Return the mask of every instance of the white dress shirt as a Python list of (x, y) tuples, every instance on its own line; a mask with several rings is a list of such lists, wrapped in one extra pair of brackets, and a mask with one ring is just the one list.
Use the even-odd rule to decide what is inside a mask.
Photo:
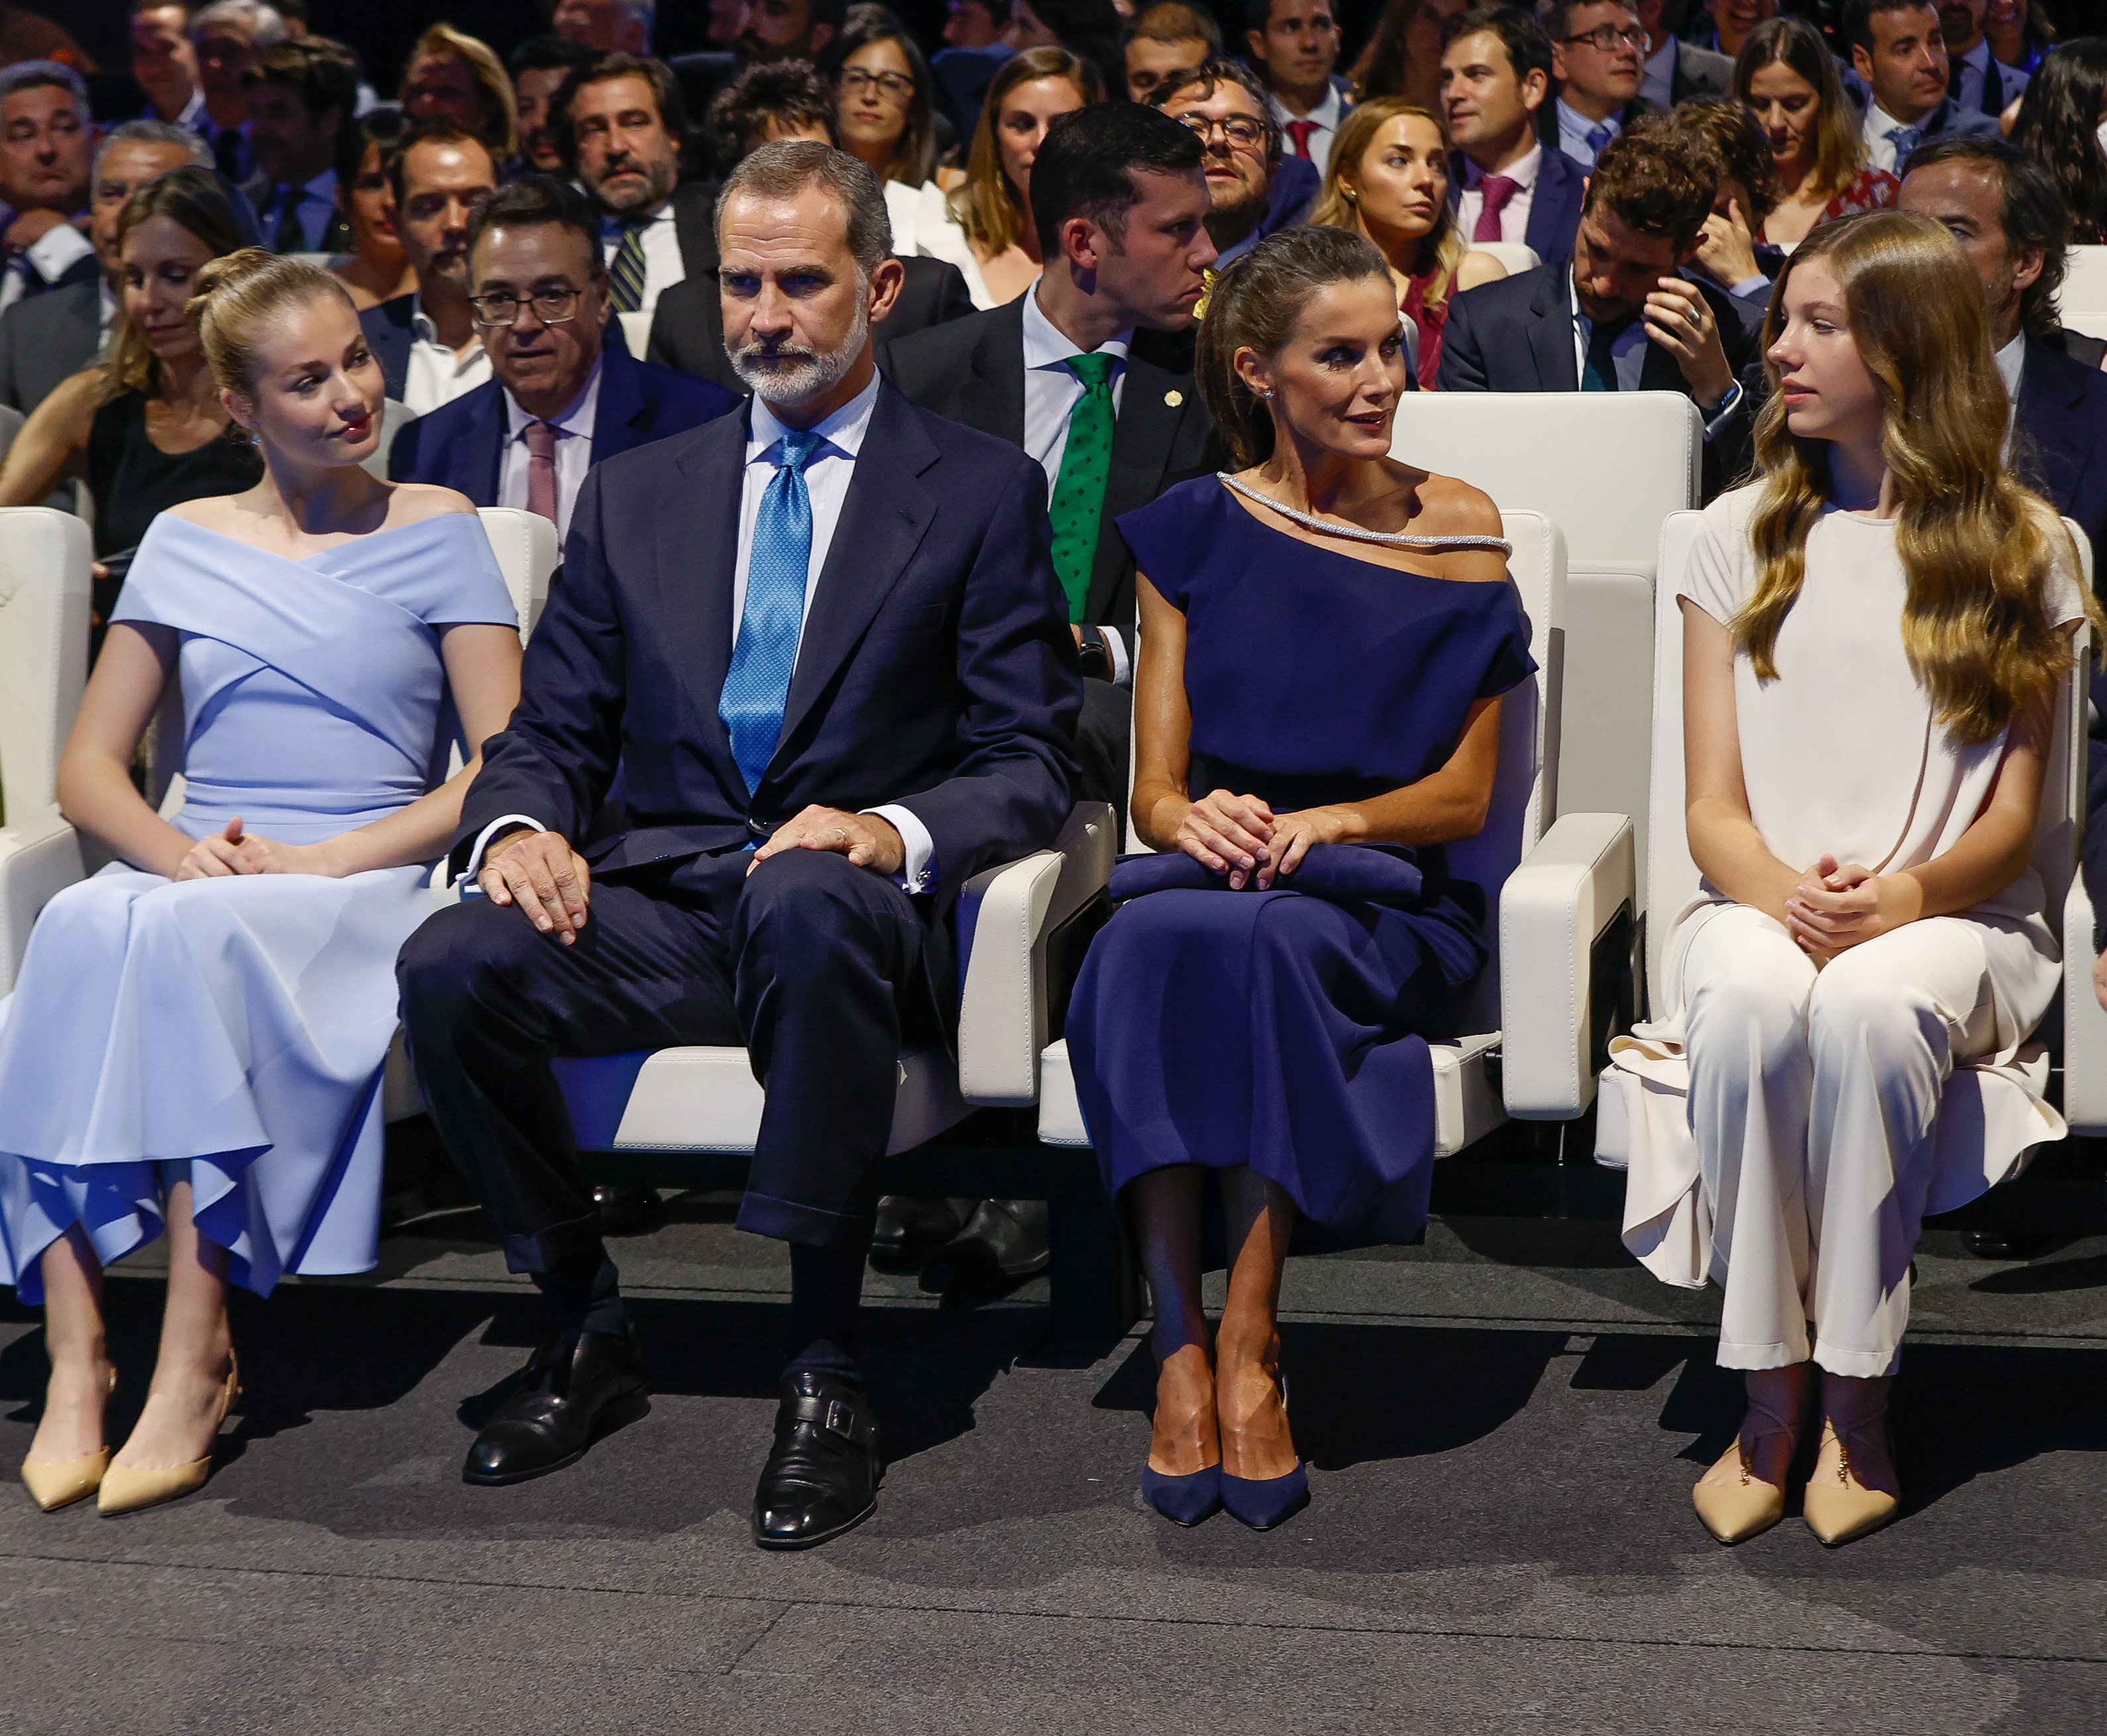
[(1603, 149), (1621, 133), (1622, 119), (1615, 114), (1600, 121), (1593, 120), (1567, 106), (1561, 97), (1553, 99), (1561, 150), (1585, 167), (1593, 169), (1597, 154), (1597, 147), (1589, 142), (1590, 134), (1598, 128), (1606, 129), (1607, 137), (1602, 142)]
[(2024, 330), (1994, 353), (1994, 361), (2008, 395), (2008, 416), (2004, 446), (2005, 456), (2009, 459), (2019, 398), (2019, 389), (2025, 360), (2026, 336)]
[(1336, 133), (1345, 116), (1348, 105), (1337, 84), (1331, 84), (1322, 101), (1305, 115), (1294, 115), (1281, 101), (1277, 94), (1268, 92), (1268, 106), (1282, 128), (1285, 154), (1294, 154), (1291, 135), (1286, 130), (1290, 122), (1309, 121), (1316, 125), (1308, 141), (1308, 154), (1321, 176), (1325, 173)]
[(473, 336), (468, 349), (458, 353), (438, 339), (436, 327), (422, 309), (420, 298), (412, 307), (413, 340), (406, 367), (402, 402), (413, 416), (423, 416), (487, 382), (492, 377), (490, 358), (479, 336)]
[[(663, 290), (685, 279), (685, 264), (679, 246), (672, 200), (669, 200), (642, 225), (642, 235), (645, 279), (638, 310), (649, 318)], [(603, 238), (607, 268), (611, 272), (625, 232), (624, 226), (610, 218), (603, 218)]]
[[(1518, 183), (1498, 215), (1502, 242), (1525, 243), (1534, 190), (1543, 161), (1543, 146), (1534, 144), (1527, 155), (1501, 173)], [(1467, 246), (1475, 238), (1476, 226), (1485, 204), (1481, 185), (1489, 172), (1467, 156), (1464, 160), (1464, 185), (1458, 202), (1458, 232)]]
[[(1888, 136), (1891, 131), (1906, 125), (1886, 112), (1876, 103), (1868, 102), (1861, 132), (1870, 168), (1899, 175), (1897, 143)], [(1920, 127), (1932, 117), (1929, 112), (1916, 124)]]
[[(93, 245), (81, 231), (68, 223), (59, 223), (17, 256), (43, 287), (55, 284), (81, 260), (93, 256)], [(0, 272), (0, 312), (21, 299), (29, 289), (29, 277), (14, 268), (11, 259), (9, 269)]]
[(336, 210), (337, 176), (333, 168), (326, 169), (299, 187), (276, 189), (259, 216), (266, 245), (275, 246), (284, 205), (289, 199), (295, 203), (295, 219), (301, 231), (301, 245), (297, 250), (316, 252), (322, 250), (323, 240)]
[[(603, 367), (597, 359), (586, 383), (572, 405), (559, 416), (549, 419), (559, 434), (555, 456), (558, 509), (556, 524), (559, 542), (566, 536), (577, 492), (589, 469)], [(537, 420), (520, 406), (508, 389), (504, 390), (507, 434), (501, 459), (497, 505), (527, 510), (531, 457), (524, 436), (528, 425)]]

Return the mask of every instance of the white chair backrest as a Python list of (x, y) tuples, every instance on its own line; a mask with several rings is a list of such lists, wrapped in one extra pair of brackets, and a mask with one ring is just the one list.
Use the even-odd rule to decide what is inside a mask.
[[(1667, 945), (1674, 916), (1700, 890), (1700, 875), (1687, 849), (1682, 697), (1682, 618), (1676, 596), (1702, 516), (1692, 510), (1672, 516), (1662, 528), (1656, 612), (1648, 871), (1644, 900), (1647, 912), (1646, 966), (1653, 1008), (1663, 1009)], [(2034, 841), (2033, 861), (2046, 891), (2045, 915), (2051, 929), (2060, 931), (2064, 897), (2075, 870), (2084, 810), (2085, 661), (2083, 657), (2060, 698)], [(2064, 520), (2077, 542), (2088, 587), (2092, 564), (2091, 552), (2078, 526)]]
[(625, 340), (631, 354), (639, 359), (644, 358), (648, 346), (652, 316), (640, 311), (627, 311), (619, 314)]
[(496, 557), (519, 614), (523, 644), (528, 638), (546, 600), (550, 578), (560, 557), (555, 527), (541, 515), (516, 508), (485, 507), (478, 512)]
[(2107, 315), (2107, 245), (2076, 245), (2068, 250), (2065, 275), (2058, 293), (2058, 305), (2064, 324), (2071, 323), (2073, 315)]
[(76, 516), (43, 506), (0, 509), (0, 800), (11, 822), (24, 820), (55, 802), (56, 765), (77, 713), (86, 678), (91, 590), (92, 544), (88, 526)]
[(1470, 250), (1489, 254), (1504, 265), (1509, 276), (1515, 276), (1535, 268), (1542, 262), (1534, 250), (1525, 243), (1508, 242), (1474, 241), (1468, 244)]
[[(1503, 533), (1513, 547), (1507, 565), (1530, 626), (1530, 653), (1538, 667), (1537, 674), (1507, 695), (1502, 708), (1498, 768), (1485, 826), (1476, 837), (1449, 846), (1450, 871), (1479, 885), (1485, 897), (1486, 933), (1497, 936), (1499, 897), (1509, 875), (1556, 817), (1566, 581), (1566, 551), (1560, 527), (1537, 511), (1509, 511), (1502, 513)], [(1499, 1029), (1499, 975), (1497, 948), (1473, 991), (1466, 1029), (1475, 1033)]]
[(1392, 451), (1399, 460), (1456, 476), (1485, 490), (1502, 510), (1542, 512), (1563, 533), (1571, 570), (1603, 565), (1645, 574), (1654, 570), (1661, 522), (1671, 513), (1697, 504), (1703, 428), (1694, 403), (1676, 394), (1497, 394), (1437, 392), (1405, 394), (1396, 415)]
[(380, 438), (375, 452), (361, 465), (371, 475), (384, 481), (387, 479), (389, 460), (395, 438), (402, 427), (416, 418), (405, 404), (391, 398), (384, 400)]

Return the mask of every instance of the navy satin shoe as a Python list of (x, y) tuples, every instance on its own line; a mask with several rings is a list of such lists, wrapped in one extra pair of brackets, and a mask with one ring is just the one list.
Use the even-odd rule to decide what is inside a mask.
[(1182, 1527), (1193, 1527), (1211, 1517), (1224, 1505), (1224, 1478), (1219, 1464), (1181, 1477), (1160, 1473), (1144, 1464), (1139, 1486), (1144, 1500), (1161, 1515)]
[(1299, 1462), (1293, 1472), (1274, 1479), (1245, 1479), (1224, 1473), (1220, 1477), (1221, 1503), (1233, 1518), (1255, 1531), (1267, 1531), (1285, 1522), (1309, 1504), (1310, 1492), (1305, 1466)]

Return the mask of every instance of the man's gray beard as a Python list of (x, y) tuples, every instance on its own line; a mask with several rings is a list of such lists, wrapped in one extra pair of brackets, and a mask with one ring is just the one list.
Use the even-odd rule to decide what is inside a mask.
[(860, 295), (856, 322), (840, 349), (822, 356), (809, 351), (780, 351), (771, 355), (761, 343), (750, 343), (727, 354), (737, 376), (766, 404), (795, 408), (829, 392), (849, 372), (867, 344), (869, 331), (867, 295)]

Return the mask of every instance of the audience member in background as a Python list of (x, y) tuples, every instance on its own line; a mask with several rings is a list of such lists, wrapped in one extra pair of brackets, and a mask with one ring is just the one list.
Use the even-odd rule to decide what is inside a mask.
[(1955, 102), (1963, 109), (1998, 118), (2022, 96), (2028, 80), (2028, 73), (1997, 61), (1984, 32), (1989, 0), (1940, 0), (1939, 12), (1945, 44), (1949, 57), (1949, 90)]
[(1681, 589), (1689, 844), (1705, 881), (1669, 936), (1670, 1001), (1620, 1050), (1604, 1080), (1602, 1151), (1629, 1164), (1626, 1244), (1665, 1282), (1723, 1286), (1718, 1363), (1745, 1372), (1749, 1410), (1736, 1440), (1693, 1490), (1699, 1518), (1722, 1543), (1740, 1542), (1783, 1518), (1790, 1470), (1817, 1417), (1820, 1438), (1802, 1513), (1822, 1542), (1840, 1545), (1892, 1520), (1901, 1504), (1886, 1409), (1912, 1298), (1911, 1264), (1924, 1217), (1973, 1199), (2066, 1130), (2015, 1055), (2055, 999), (2061, 968), (2030, 853), (2071, 629), (2093, 615), (2069, 539), (2047, 507), (2002, 468), (2006, 408), (1968, 263), (1938, 225), (1903, 211), (1870, 214), (1811, 235), (1787, 262), (1763, 335), (1778, 385), (1757, 440), (1761, 482), (1721, 498), (1705, 513)]
[(66, 379), (94, 362), (120, 315), (124, 266), (118, 250), (119, 228), (124, 209), (137, 190), (168, 171), (189, 164), (210, 167), (210, 152), (196, 133), (169, 123), (143, 119), (121, 123), (105, 135), (93, 164), (89, 233), (99, 268), (94, 277), (20, 302), (0, 317), (0, 401), (27, 415)]
[(1983, 23), (1984, 33), (2000, 65), (2030, 74), (2037, 70), (2055, 42), (2056, 32), (2044, 14), (2039, 0), (1988, 0)]
[(1554, 49), (1552, 97), (1539, 113), (1539, 137), (1547, 146), (1561, 150), (1585, 169), (1591, 169), (1602, 150), (1638, 117), (1661, 111), (1638, 95), (1649, 38), (1628, 0), (1554, 0), (1543, 16)]
[(1005, 36), (1009, 20), (1009, 0), (950, 0), (941, 38), (946, 46), (937, 52), (931, 62), (937, 103), (951, 121), (955, 137), (969, 142), (975, 133), (987, 88), (1002, 62), (1017, 51)]
[(1657, 108), (1668, 109), (1694, 98), (1727, 96), (1731, 91), (1734, 62), (1732, 56), (1679, 39), (1667, 25), (1664, 16), (1668, 0), (1635, 0), (1634, 10), (1650, 40), (1638, 94)]
[(191, 16), (190, 0), (134, 0), (130, 18), (130, 69), (134, 80), (146, 94), (148, 104), (142, 116), (195, 128), (204, 110), (204, 96), (200, 83), (196, 56), (188, 35)]
[[(1501, 696), (1530, 676), (1529, 629), (1506, 575), (1499, 513), (1479, 490), (1389, 457), (1407, 367), (1388, 265), (1363, 237), (1314, 226), (1275, 236), (1221, 276), (1200, 331), (1200, 384), (1233, 452), (1234, 476), (1193, 479), (1118, 524), (1139, 564), (1142, 635), (1136, 695), (1135, 830), (1154, 850), (1084, 959), (1067, 1023), (1078, 1096), (1108, 1191), (1126, 1217), (1154, 1303), (1152, 1342), (1160, 1367), (1143, 1498), (1175, 1522), (1195, 1525), (1220, 1506), (1249, 1527), (1271, 1529), (1309, 1499), (1282, 1387), (1278, 1315), (1283, 1269), (1298, 1217), (1358, 1239), (1411, 1242), (1424, 1230), (1434, 1154), (1433, 1072), (1426, 1039), (1449, 1033), (1458, 999), (1488, 957), (1476, 893), (1450, 881), (1443, 847), (1482, 829), (1498, 772)], [(1219, 1186), (1229, 1283), (1220, 1324), (1211, 1329), (1202, 1298), (1209, 1171)], [(1314, 703), (1305, 671), (1325, 670), (1323, 703)]]
[(65, 29), (47, 17), (11, 1), (0, 4), (0, 66), (34, 60), (52, 60), (86, 74), (97, 70), (93, 62)]
[(555, 110), (572, 79), (593, 64), (599, 56), (567, 38), (548, 34), (528, 38), (512, 52), (507, 64), (513, 80), (522, 159), (528, 169), (541, 173), (563, 173), (565, 165), (561, 127)]
[(1319, 194), (1319, 177), (1309, 159), (1284, 155), (1281, 136), (1256, 75), (1240, 62), (1220, 58), (1172, 75), (1158, 86), (1151, 103), (1195, 133), (1201, 141), (1211, 204), (1206, 224), (1218, 254), (1218, 267), (1240, 257), (1270, 234), (1307, 220)]
[[(955, 1013), (951, 912), (968, 878), (1049, 842), (1067, 816), (1080, 681), (1045, 545), (1043, 477), (1022, 453), (912, 406), (874, 371), (868, 334), (899, 285), (880, 187), (865, 165), (825, 146), (788, 141), (754, 152), (726, 182), (720, 237), (727, 337), (755, 389), (748, 412), (613, 458), (589, 472), (576, 509), (564, 573), (528, 649), (523, 701), (465, 806), (452, 869), (475, 875), (487, 895), (441, 911), (404, 947), (398, 968), (412, 1059), (432, 1118), (550, 1306), (550, 1336), (469, 1451), (469, 1482), (509, 1485), (573, 1464), (600, 1434), (639, 1413), (649, 1378), (591, 1206), (553, 1059), (667, 1043), (745, 1044), (769, 1093), (739, 1222), (791, 1246), (793, 1348), (752, 1518), (757, 1545), (790, 1549), (825, 1542), (872, 1512), (883, 1459), (860, 1347), (859, 1300), (870, 1230), (869, 1169), (886, 1149), (902, 1041), (939, 1041)], [(622, 800), (593, 830), (619, 774)]]
[(2042, 165), (2056, 185), (2073, 222), (2072, 240), (2081, 245), (2107, 245), (2107, 38), (2091, 37), (2066, 41), (2042, 62), (2022, 101), (2010, 141)]
[(1377, 97), (1398, 97), (1432, 111), (1439, 107), (1443, 33), (1449, 21), (1469, 9), (1468, 0), (1387, 0), (1372, 36), (1350, 70), (1348, 79), (1356, 101)]
[(716, 250), (712, 227), (712, 189), (680, 179), (689, 125), (678, 82), (663, 62), (613, 53), (578, 77), (568, 106), (571, 155), (578, 179), (600, 212), (609, 258), (615, 311), (650, 315), (667, 286), (715, 270)]
[(1517, 6), (1503, 5), (1476, 9), (1451, 20), (1443, 54), (1442, 113), (1453, 146), (1450, 184), (1457, 196), (1459, 227), (1467, 242), (1525, 243), (1545, 263), (1569, 257), (1583, 204), (1586, 174), (1570, 157), (1538, 137), (1538, 118), (1548, 100), (1552, 46), (1534, 19)]
[[(207, 1482), (218, 1428), (240, 1392), (226, 1284), (267, 1296), (283, 1274), (360, 1272), (375, 1264), (384, 1139), (379, 1076), (398, 1024), (389, 956), (429, 913), (429, 863), (453, 831), (485, 737), (501, 729), (519, 694), (518, 617), (480, 524), (458, 495), (381, 484), (358, 467), (377, 448), (383, 386), (340, 284), (312, 265), (249, 250), (198, 272), (193, 308), (213, 379), (263, 475), (246, 493), (171, 505), (142, 543), (57, 774), (65, 814), (117, 862), (53, 897), (38, 919), (0, 1032), (1, 1277), (43, 1307), (52, 1376), (22, 1479), (46, 1510), (95, 1495), (106, 1517), (182, 1497)], [(167, 1295), (155, 1371), (133, 1432), (113, 1457), (102, 1429), (114, 1381), (99, 1298), (104, 1269), (166, 1230)], [(187, 798), (164, 821), (133, 787), (133, 756), (178, 672)], [(450, 710), (458, 716), (469, 765), (437, 789), (432, 747)]]
[(213, 149), (218, 173), (232, 185), (243, 186), (255, 174), (257, 165), (248, 139), (249, 115), (245, 77), (255, 58), (288, 39), (284, 16), (262, 0), (213, 0), (191, 16), (190, 34), (204, 100), (202, 113), (185, 120), (203, 135)]
[(1157, 0), (1138, 13), (1123, 45), (1124, 89), (1130, 101), (1146, 103), (1165, 79), (1173, 74), (1221, 56), (1222, 43), (1220, 28), (1211, 12), (1185, 0)]
[(1854, 73), (1869, 93), (1861, 128), (1867, 160), (1873, 168), (1895, 173), (1921, 142), (1946, 133), (1994, 132), (1999, 128), (1997, 117), (1960, 107), (1949, 95), (1950, 68), (1939, 11), (1927, 0), (1849, 0), (1843, 26)]
[(744, 65), (784, 60), (802, 60), (815, 63), (841, 29), (845, 0), (747, 0), (736, 47)]
[(496, 165), (482, 140), (446, 121), (410, 128), (388, 163), (396, 227), (417, 281), (417, 289), (367, 309), (360, 317), (369, 342), (382, 367), (389, 397), (402, 403), (415, 415), (425, 415), (489, 380), (489, 362), (468, 299), (466, 235), (474, 212), (497, 188)]
[(1467, 248), (1449, 197), (1448, 154), (1440, 125), (1430, 113), (1398, 97), (1364, 101), (1349, 115), (1337, 139), (1323, 191), (1311, 221), (1318, 224), (1355, 231), (1372, 242), (1388, 263), (1401, 311), (1415, 330), (1417, 385), (1425, 390), (1437, 385), (1444, 332), (1452, 296), (1508, 275), (1498, 259)]
[(2107, 379), (2100, 370), (2107, 343), (2060, 327), (2056, 297), (2066, 269), (2069, 221), (2052, 182), (2040, 166), (1999, 137), (1980, 136), (1939, 141), (1921, 148), (1908, 164), (1898, 205), (1931, 218), (1954, 234), (1983, 286), (1988, 316), (1989, 340), (2010, 407), (2010, 467), (2065, 515), (2078, 522), (2095, 548), (2107, 548)]
[(346, 286), (356, 308), (362, 311), (415, 293), (418, 280), (398, 227), (386, 160), (407, 131), (403, 111), (393, 106), (374, 110), (341, 134), (336, 167), (338, 205), (350, 234), (346, 250), (329, 261), (326, 268)]
[(1310, 160), (1321, 174), (1328, 160), (1332, 142), (1350, 102), (1343, 79), (1334, 76), (1341, 42), (1332, 0), (1243, 0), (1248, 26), (1245, 34), (1251, 60), (1267, 88), (1269, 108), (1281, 128), (1290, 154)]
[(475, 134), (488, 146), (501, 167), (510, 164), (519, 155), (519, 123), (513, 85), (503, 64), (485, 43), (443, 23), (429, 26), (415, 44), (405, 65), (399, 102), (411, 122), (420, 123), (444, 119)]
[(283, 43), (257, 57), (244, 79), (250, 110), (249, 138), (260, 173), (250, 191), (267, 243), (274, 251), (336, 253), (350, 242), (350, 228), (338, 199), (337, 160), (356, 131), (357, 64), (348, 49), (328, 38), (309, 37)]
[(721, 161), (733, 164), (764, 144), (797, 138), (835, 144), (837, 100), (832, 88), (807, 61), (764, 62), (741, 71), (713, 100), (707, 119)]
[(1734, 96), (1749, 110), (1768, 135), (1779, 194), (1778, 203), (1754, 232), (1756, 241), (1789, 248), (1822, 223), (1892, 205), (1898, 182), (1894, 173), (1867, 165), (1867, 149), (1858, 117), (1819, 30), (1802, 18), (1786, 17), (1768, 20), (1753, 33), (1735, 62)]
[[(1049, 128), (1033, 170), (1031, 205), (1047, 269), (1034, 288), (1009, 304), (890, 345), (887, 375), (914, 403), (1023, 448), (1046, 472), (1055, 566), (1086, 674), (1074, 794), (1124, 807), (1127, 792), (1135, 616), (1134, 561), (1110, 522), (1189, 477), (1211, 474), (1224, 459), (1192, 376), (1190, 327), (1215, 252), (1205, 228), (1211, 191), (1193, 133), (1133, 104), (1116, 102), (1060, 116)], [(932, 1282), (967, 1289), (1014, 1281), (1046, 1266), (1049, 1210), (1042, 1202), (888, 1199), (881, 1204), (874, 1252), (905, 1264), (935, 1260)]]
[(640, 57), (650, 55), (655, 11), (654, 0), (557, 0), (550, 21), (554, 34), (578, 43), (600, 56), (618, 53)]
[(1779, 0), (1706, 0), (1696, 9), (1683, 33), (1687, 39), (1732, 60), (1737, 57), (1750, 34), (1762, 25), (1777, 16), (1780, 10)]
[(1675, 110), (1674, 123), (1705, 137), (1722, 165), (1714, 205), (1694, 258), (1685, 269), (1748, 303), (1759, 317), (1768, 303), (1772, 283), (1786, 257), (1780, 249), (1754, 240), (1777, 202), (1777, 188), (1768, 136), (1747, 109), (1728, 97), (1691, 101)]
[(1637, 124), (1605, 151), (1593, 176), (1570, 263), (1558, 262), (1457, 296), (1450, 303), (1439, 385), (1448, 391), (1678, 391), (1697, 404), (1704, 421), (1703, 485), (1708, 500), (1748, 468), (1755, 398), (1763, 385), (1757, 336), (1760, 313), (1723, 291), (1678, 274), (1694, 259), (1715, 201), (1721, 165), (1706, 142), (1657, 117)]
[(441, 483), (459, 490), (478, 506), (511, 506), (541, 514), (565, 534), (586, 469), (617, 452), (694, 427), (734, 408), (739, 398), (722, 387), (643, 362), (606, 343), (609, 292), (596, 215), (577, 190), (550, 178), (527, 176), (506, 185), (471, 219), (468, 253), (475, 317), (492, 360), (492, 380), (401, 429), (390, 453), (389, 474), (396, 480)]
[[(1056, 117), (1103, 100), (1103, 86), (1094, 66), (1064, 48), (1049, 47), (1024, 50), (1004, 61), (989, 88), (968, 160), (966, 179), (946, 197), (947, 216), (962, 231), (970, 268), (964, 274), (975, 307), (986, 308), (1013, 300), (1031, 285), (1040, 268), (1037, 235), (1030, 218), (1029, 188), (1031, 166), (1049, 124)], [(934, 241), (933, 229), (922, 244), (950, 258), (953, 250)]]
[(63, 285), (93, 282), (99, 274), (93, 246), (85, 232), (96, 133), (84, 82), (74, 70), (51, 61), (28, 61), (0, 70), (0, 311)]
[(1115, 97), (1125, 88), (1125, 66), (1122, 43), (1131, 11), (1130, 0), (1012, 0), (1009, 39), (1018, 49), (1042, 46), (1063, 46), (1095, 67), (1107, 97)]
[(817, 70), (833, 87), (837, 100), (834, 143), (869, 166), (886, 191), (895, 254), (917, 253), (922, 211), (927, 204), (934, 227), (955, 236), (956, 231), (941, 220), (942, 191), (936, 183), (936, 125), (930, 70), (919, 46), (896, 16), (883, 5), (860, 4), (849, 7), (840, 33), (829, 45)]
[(206, 262), (237, 251), (245, 240), (224, 185), (210, 169), (185, 165), (153, 178), (127, 201), (118, 228), (122, 313), (102, 362), (65, 380), (31, 414), (0, 465), (0, 506), (38, 505), (64, 480), (84, 478), (95, 499), (94, 551), (97, 563), (93, 600), (97, 643), (131, 556), (157, 512), (185, 501), (248, 488), (261, 472), (256, 448), (235, 434), (184, 304)]

